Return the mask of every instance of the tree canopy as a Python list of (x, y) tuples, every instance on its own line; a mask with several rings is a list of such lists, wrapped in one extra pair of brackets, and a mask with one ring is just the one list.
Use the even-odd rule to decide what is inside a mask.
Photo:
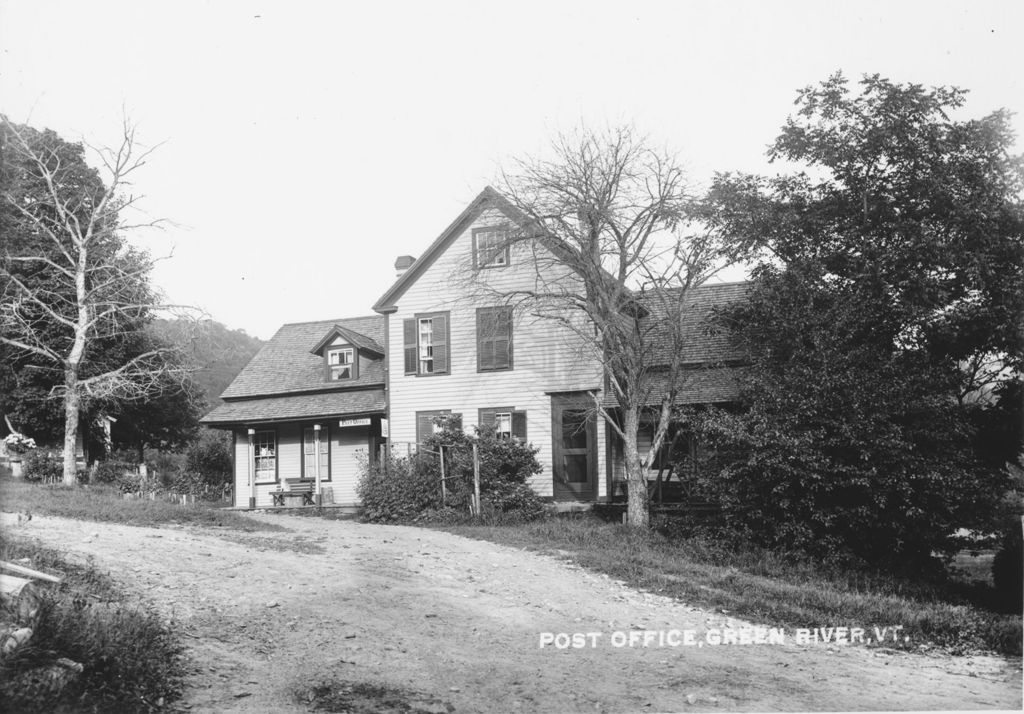
[[(799, 92), (796, 111), (770, 149), (769, 157), (804, 165), (804, 172), (773, 177), (719, 175), (712, 192), (717, 220), (730, 232), (765, 249), (747, 304), (720, 316), (751, 362), (745, 386), (746, 412), (712, 418), (706, 435), (725, 453), (723, 478), (707, 485), (763, 538), (786, 545), (887, 561), (922, 562), (934, 551), (952, 547), (956, 528), (982, 528), (1005, 487), (1005, 470), (976, 449), (984, 414), (1020, 375), (1024, 264), (1024, 159), (1012, 153), (1014, 138), (1007, 111), (998, 111), (981, 119), (955, 119), (966, 98), (963, 90), (896, 84), (876, 75), (863, 78), (857, 92), (841, 74)], [(1020, 453), (1019, 437), (1004, 453)]]

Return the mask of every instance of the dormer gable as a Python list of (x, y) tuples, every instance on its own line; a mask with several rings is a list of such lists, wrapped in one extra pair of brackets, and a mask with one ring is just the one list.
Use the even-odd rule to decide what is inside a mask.
[(384, 355), (384, 350), (376, 341), (367, 336), (336, 324), (332, 326), (310, 352), (323, 358), (325, 381), (336, 382), (354, 380), (358, 378), (359, 372), (360, 357), (367, 359), (381, 359)]

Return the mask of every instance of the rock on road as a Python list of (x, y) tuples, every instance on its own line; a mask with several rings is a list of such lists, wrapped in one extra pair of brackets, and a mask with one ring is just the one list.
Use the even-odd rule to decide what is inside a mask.
[[(617, 712), (1021, 709), (1021, 661), (991, 656), (959, 657), (898, 653), (864, 646), (736, 645), (694, 647), (612, 647), (611, 633), (634, 630), (703, 630), (746, 624), (628, 587), (555, 558), (429, 530), (279, 515), (251, 514), (286, 527), (288, 532), (242, 533), (234, 530), (169, 527), (149, 528), (38, 517), (18, 527), (18, 533), (93, 562), (155, 606), (186, 636), (190, 674), (182, 708), (214, 712), (307, 712), (321, 683), (375, 684), (402, 693), (405, 702), (393, 711), (448, 712)], [(603, 633), (596, 647), (560, 649), (538, 645), (541, 633)]]

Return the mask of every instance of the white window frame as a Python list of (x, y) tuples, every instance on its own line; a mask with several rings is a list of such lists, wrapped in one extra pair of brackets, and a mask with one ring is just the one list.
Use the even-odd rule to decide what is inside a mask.
[(417, 353), (419, 374), (432, 374), (434, 367), (433, 344), (433, 318), (431, 317), (417, 319)]
[(495, 412), (494, 433), (497, 438), (511, 440), (513, 435), (512, 412)]
[[(327, 357), (330, 381), (340, 381), (352, 379), (354, 375), (354, 370), (355, 350), (351, 347), (335, 348), (329, 349)], [(347, 375), (342, 377), (337, 375), (347, 366)], [(347, 361), (341, 361), (341, 356), (347, 356)]]

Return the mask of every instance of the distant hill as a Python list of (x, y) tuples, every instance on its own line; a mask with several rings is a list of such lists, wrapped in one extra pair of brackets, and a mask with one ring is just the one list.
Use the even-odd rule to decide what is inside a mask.
[(156, 333), (177, 344), (184, 344), (198, 370), (193, 375), (194, 382), (201, 388), (210, 409), (217, 406), (223, 402), (219, 396), (261, 347), (264, 341), (247, 334), (243, 329), (232, 330), (219, 322), (208, 320), (192, 323), (186, 320), (155, 320), (151, 327)]

